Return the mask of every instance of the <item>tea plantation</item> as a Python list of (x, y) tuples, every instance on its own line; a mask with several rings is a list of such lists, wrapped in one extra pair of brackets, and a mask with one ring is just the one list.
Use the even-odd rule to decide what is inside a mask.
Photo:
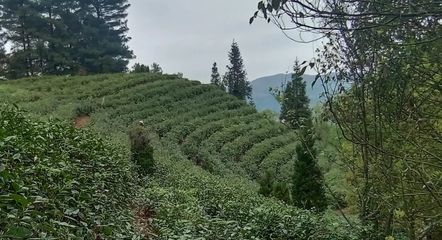
[[(18, 80), (0, 83), (0, 102), (7, 104), (1, 106), (0, 125), (0, 237), (17, 237), (89, 239), (136, 239), (141, 238), (164, 239), (358, 239), (358, 229), (349, 226), (337, 215), (330, 211), (320, 215), (285, 204), (277, 200), (260, 196), (256, 180), (269, 171), (282, 181), (290, 181), (297, 135), (275, 120), (272, 114), (258, 112), (252, 107), (214, 86), (184, 79), (174, 75), (146, 74), (114, 74), (83, 77), (49, 77)], [(138, 174), (129, 158), (128, 128), (141, 121), (148, 130), (154, 150), (155, 172), (144, 177)], [(71, 125), (82, 117), (85, 129), (74, 129)]]

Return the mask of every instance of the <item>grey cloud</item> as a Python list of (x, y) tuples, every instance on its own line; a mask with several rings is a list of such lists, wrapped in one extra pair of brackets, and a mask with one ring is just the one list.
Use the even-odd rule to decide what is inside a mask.
[(209, 81), (211, 64), (215, 61), (219, 64), (221, 74), (225, 71), (224, 66), (228, 64), (227, 53), (233, 38), (238, 42), (242, 53), (249, 80), (259, 77), (288, 71), (296, 58), (304, 60), (312, 58), (314, 54), (314, 44), (301, 44), (295, 43), (286, 38), (276, 27), (259, 20), (252, 25), (248, 25), (248, 20), (256, 8), (258, 0), (193, 0), (183, 1), (177, 0), (173, 1), (151, 0), (129, 0), (132, 5), (129, 11), (129, 35), (133, 38), (129, 44), (138, 57), (132, 62), (139, 62), (147, 64), (158, 62), (166, 72), (182, 72), (186, 77), (205, 82)]

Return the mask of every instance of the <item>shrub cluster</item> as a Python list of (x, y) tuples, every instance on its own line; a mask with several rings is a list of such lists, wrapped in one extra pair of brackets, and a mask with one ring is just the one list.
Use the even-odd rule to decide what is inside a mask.
[(27, 238), (50, 239), (71, 239), (81, 236), (88, 239), (130, 238), (138, 236), (130, 225), (132, 221), (129, 204), (134, 182), (131, 173), (131, 164), (126, 161), (120, 149), (116, 149), (87, 131), (77, 130), (54, 121), (46, 123), (33, 122), (25, 117), (16, 109), (2, 105), (0, 111), (0, 238), (23, 239)]

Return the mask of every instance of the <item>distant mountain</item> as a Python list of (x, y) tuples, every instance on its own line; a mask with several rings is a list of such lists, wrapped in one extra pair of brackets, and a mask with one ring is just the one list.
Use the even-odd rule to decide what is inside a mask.
[[(256, 105), (257, 111), (270, 110), (279, 113), (280, 111), (280, 105), (269, 92), (269, 88), (280, 88), (282, 83), (289, 81), (291, 81), (291, 74), (278, 74), (270, 76), (262, 77), (252, 81), (251, 85), (253, 89), (252, 94), (253, 99)], [(315, 80), (315, 76), (311, 75), (304, 75), (303, 77), (307, 84), (307, 94), (310, 100), (310, 105), (314, 106), (319, 103), (321, 99), (320, 96), (323, 91), (321, 84), (315, 84), (312, 89), (311, 83)]]

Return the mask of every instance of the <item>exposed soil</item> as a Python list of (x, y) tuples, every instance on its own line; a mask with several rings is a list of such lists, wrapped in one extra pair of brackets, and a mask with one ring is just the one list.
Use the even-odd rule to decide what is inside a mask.
[(88, 126), (90, 122), (90, 116), (84, 115), (86, 116), (77, 116), (74, 120), (74, 127), (79, 129), (80, 128), (84, 128)]
[(138, 206), (134, 208), (135, 221), (134, 224), (136, 227), (142, 234), (145, 238), (146, 239), (151, 239), (155, 237), (159, 237), (154, 233), (154, 229), (151, 225), (154, 212), (148, 207), (142, 206)]

